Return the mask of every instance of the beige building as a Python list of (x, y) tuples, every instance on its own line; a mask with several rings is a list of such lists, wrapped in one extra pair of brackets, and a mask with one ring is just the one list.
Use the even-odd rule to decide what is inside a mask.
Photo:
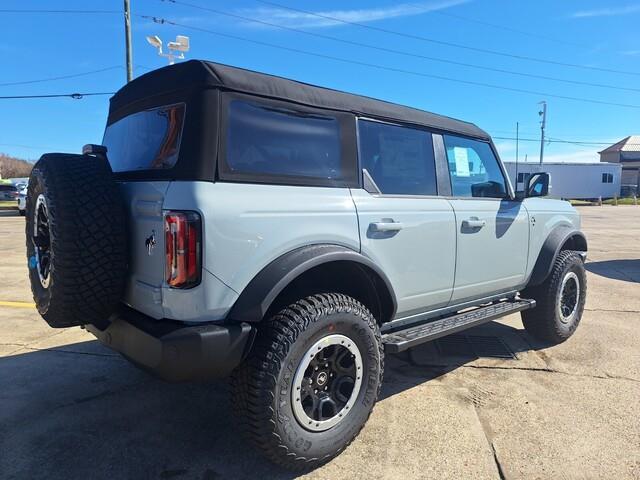
[(617, 163), (622, 164), (622, 170), (621, 183), (623, 187), (628, 186), (635, 186), (636, 192), (640, 183), (640, 135), (633, 135), (627, 137), (611, 146), (600, 152), (600, 161), (603, 162)]

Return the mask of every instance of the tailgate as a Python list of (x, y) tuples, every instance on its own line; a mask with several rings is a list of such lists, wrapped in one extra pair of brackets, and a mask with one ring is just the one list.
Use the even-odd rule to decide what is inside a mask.
[(162, 288), (164, 281), (164, 255), (165, 250), (164, 239), (163, 204), (165, 195), (170, 182), (124, 182), (120, 184), (126, 208), (128, 221), (129, 257), (129, 274), (123, 302), (131, 307), (145, 314), (158, 319), (164, 316), (162, 305)]

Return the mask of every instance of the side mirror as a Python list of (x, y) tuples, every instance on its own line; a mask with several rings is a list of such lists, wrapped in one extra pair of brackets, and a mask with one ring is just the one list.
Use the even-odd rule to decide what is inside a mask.
[(525, 191), (525, 197), (543, 197), (548, 195), (549, 193), (550, 176), (549, 173), (543, 172), (531, 174), (528, 180)]

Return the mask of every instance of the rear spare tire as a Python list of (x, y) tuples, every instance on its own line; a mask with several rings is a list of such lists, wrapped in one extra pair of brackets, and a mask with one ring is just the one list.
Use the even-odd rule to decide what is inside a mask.
[(31, 288), (38, 312), (51, 327), (58, 328), (88, 324), (103, 325), (115, 310), (124, 290), (127, 269), (125, 219), (123, 204), (109, 164), (105, 158), (86, 155), (58, 154), (44, 154), (35, 165), (31, 173), (26, 203), (26, 246)]

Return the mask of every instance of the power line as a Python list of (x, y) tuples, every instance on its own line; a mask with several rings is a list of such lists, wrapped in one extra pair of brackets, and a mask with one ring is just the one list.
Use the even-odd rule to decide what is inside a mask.
[(566, 83), (570, 84), (626, 91), (640, 92), (639, 88), (622, 87), (614, 85), (588, 82), (581, 81), (528, 73), (468, 63), (423, 55), (409, 52), (345, 39), (278, 24), (254, 18), (197, 5), (178, 0), (159, 0), (200, 10), (211, 12), (216, 14), (278, 28), (315, 37), (329, 40), (360, 47), (432, 61), (495, 72)]
[(40, 79), (22, 81), (12, 82), (0, 83), (0, 87), (30, 84), (59, 80), (84, 76), (122, 68), (122, 66), (111, 66), (104, 68), (90, 71), (74, 74), (53, 77), (49, 77)]
[(158, 17), (143, 15), (137, 16), (148, 19), (159, 24), (167, 24), (196, 31), (207, 33), (221, 37), (229, 38), (263, 46), (320, 58), (329, 59), (334, 61), (362, 66), (387, 71), (463, 84), (513, 92), (553, 98), (596, 104), (622, 107), (627, 108), (640, 109), (640, 105), (611, 102), (587, 98), (562, 95), (498, 85), (426, 73), (392, 67), (314, 52), (300, 49), (247, 38), (203, 28), (192, 26)]
[(625, 71), (621, 70), (557, 61), (517, 54), (493, 50), (440, 40), (423, 36), (397, 31), (353, 21), (346, 20), (331, 16), (284, 5), (268, 0), (256, 0), (257, 2), (283, 9), (314, 16), (335, 22), (356, 26), (367, 29), (394, 35), (446, 46), (456, 48), (488, 54), (529, 61), (581, 69), (614, 73), (637, 76), (640, 76), (640, 72)]
[[(614, 144), (620, 142), (598, 142), (588, 141), (568, 140), (554, 139), (550, 138), (546, 138), (544, 143), (569, 144), (574, 145), (597, 146), (610, 146)], [(492, 136), (492, 139), (499, 140), (510, 140), (514, 141), (516, 140), (528, 142), (534, 142), (539, 143), (541, 139), (529, 138), (521, 138), (517, 139), (514, 137), (510, 137)], [(633, 146), (640, 146), (640, 144), (634, 144), (628, 143), (624, 145)]]
[(91, 92), (87, 93), (82, 93), (60, 94), (31, 95), (0, 96), (0, 100), (15, 99), (30, 99), (53, 98), (58, 98), (67, 97), (72, 98), (77, 100), (86, 97), (91, 96), (95, 96), (112, 95), (116, 92)]
[(29, 149), (36, 150), (49, 150), (53, 151), (57, 150), (61, 150), (62, 149), (56, 147), (42, 146), (31, 146), (22, 144), (0, 143), (0, 146), (7, 147), (12, 147)]
[(431, 13), (456, 19), (471, 23), (482, 25), (500, 30), (511, 32), (530, 37), (575, 47), (588, 48), (586, 45), (580, 44), (542, 35), (527, 31), (517, 29), (507, 26), (493, 23), (443, 11), (432, 11)]
[(64, 9), (60, 10), (42, 9), (35, 9), (31, 10), (23, 9), (0, 9), (0, 13), (14, 13), (19, 14), (23, 13), (30, 14), (38, 14), (42, 13), (47, 14), (119, 14), (123, 12), (116, 10), (80, 10)]

